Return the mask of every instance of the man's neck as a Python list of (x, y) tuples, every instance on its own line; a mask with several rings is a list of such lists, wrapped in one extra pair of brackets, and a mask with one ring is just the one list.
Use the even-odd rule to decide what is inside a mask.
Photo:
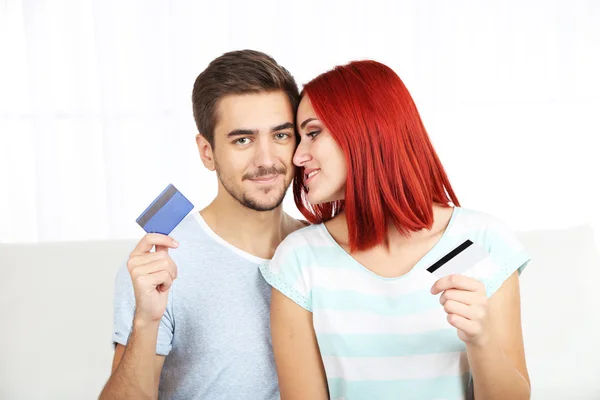
[(271, 259), (275, 250), (288, 233), (296, 229), (297, 222), (285, 213), (281, 205), (274, 210), (260, 212), (247, 208), (234, 199), (227, 195), (218, 195), (207, 207), (199, 212), (209, 227), (225, 241), (246, 252), (260, 258)]

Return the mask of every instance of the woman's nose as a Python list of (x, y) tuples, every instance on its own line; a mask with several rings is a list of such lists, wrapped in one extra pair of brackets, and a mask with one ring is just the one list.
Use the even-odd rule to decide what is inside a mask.
[(301, 167), (307, 162), (310, 161), (311, 157), (309, 150), (309, 146), (308, 145), (301, 142), (296, 149), (296, 150), (293, 157), (293, 162), (296, 166)]

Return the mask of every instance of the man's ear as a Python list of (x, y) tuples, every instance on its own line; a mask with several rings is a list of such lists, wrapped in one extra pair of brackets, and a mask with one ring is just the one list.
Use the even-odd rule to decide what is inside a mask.
[(215, 164), (213, 150), (211, 145), (205, 137), (201, 134), (196, 134), (196, 141), (201, 159), (205, 167), (211, 171), (215, 171)]

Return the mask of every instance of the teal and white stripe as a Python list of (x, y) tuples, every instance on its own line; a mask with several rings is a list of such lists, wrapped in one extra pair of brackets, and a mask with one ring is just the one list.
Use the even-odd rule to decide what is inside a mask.
[(425, 269), (464, 240), (469, 239), (485, 248), (490, 253), (487, 258), (465, 273), (485, 283), (488, 297), (517, 269), (520, 273), (530, 259), (508, 228), (491, 216), (462, 208), (455, 208), (448, 228), (438, 243), (406, 275), (396, 278), (382, 278), (361, 265), (336, 243), (322, 224), (308, 227), (289, 235), (280, 246), (270, 263), (261, 267), (262, 274), (270, 284), (300, 305), (313, 313), (313, 324), (326, 373), (331, 399), (463, 399), (470, 376), (465, 344), (458, 337), (456, 331), (447, 321), (447, 316), (439, 302), (439, 296), (431, 295), (430, 290), (437, 278)]

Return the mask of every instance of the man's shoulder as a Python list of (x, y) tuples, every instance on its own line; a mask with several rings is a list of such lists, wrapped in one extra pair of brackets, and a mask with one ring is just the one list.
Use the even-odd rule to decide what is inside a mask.
[(321, 247), (327, 246), (329, 243), (326, 236), (323, 231), (323, 224), (311, 224), (305, 221), (297, 220), (297, 228), (287, 234), (280, 244), (278, 250), (292, 251), (299, 248), (314, 247), (314, 246)]
[(311, 225), (308, 221), (301, 219), (299, 220), (295, 220), (302, 224), (303, 227), (309, 226)]
[(297, 219), (293, 218), (292, 224), (292, 228), (290, 232), (289, 233), (299, 230), (303, 228), (308, 227), (312, 225), (311, 223), (303, 219)]
[(303, 219), (299, 219), (286, 215), (289, 222), (287, 224), (285, 235), (282, 240), (285, 241), (288, 237), (293, 236), (300, 237), (306, 234), (306, 230), (310, 228), (316, 226)]
[(193, 211), (186, 216), (175, 228), (170, 235), (175, 238), (176, 236), (183, 239), (190, 236), (196, 236), (203, 231), (198, 220), (198, 211)]
[(198, 219), (197, 213), (194, 212), (187, 215), (180, 223), (170, 234), (169, 236), (178, 241), (179, 245), (176, 249), (169, 250), (169, 253), (175, 262), (179, 262), (178, 267), (184, 267), (188, 262), (202, 260), (205, 262), (211, 259), (215, 252), (218, 253), (221, 247), (205, 230)]

